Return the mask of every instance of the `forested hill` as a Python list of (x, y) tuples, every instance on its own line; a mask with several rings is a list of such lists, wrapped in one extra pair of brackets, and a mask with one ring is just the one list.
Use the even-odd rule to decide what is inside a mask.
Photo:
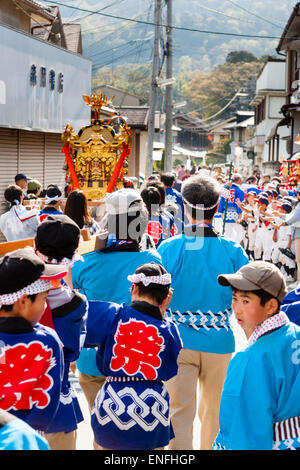
[[(174, 29), (174, 44), (175, 66), (179, 63), (180, 57), (187, 56), (192, 59), (191, 66), (195, 69), (208, 71), (218, 64), (224, 63), (226, 57), (229, 52), (235, 50), (245, 50), (251, 52), (257, 57), (264, 55), (274, 55), (281, 34), (296, 2), (291, 0), (173, 0), (174, 19), (173, 24), (180, 28), (197, 29), (208, 33)], [(92, 58), (94, 63), (94, 72), (99, 67), (107, 65), (115, 67), (123, 63), (137, 63), (142, 64), (149, 63), (152, 57), (153, 35), (154, 27), (144, 23), (153, 22), (153, 10), (154, 0), (62, 0), (63, 3), (82, 9), (76, 10), (60, 6), (63, 17), (75, 22), (79, 19), (82, 25), (84, 54)], [(249, 37), (227, 36), (223, 33), (250, 36), (268, 36), (276, 39), (270, 39)], [(115, 18), (115, 16), (135, 19), (141, 23), (136, 23)], [(91, 15), (86, 10), (99, 11), (100, 14)]]

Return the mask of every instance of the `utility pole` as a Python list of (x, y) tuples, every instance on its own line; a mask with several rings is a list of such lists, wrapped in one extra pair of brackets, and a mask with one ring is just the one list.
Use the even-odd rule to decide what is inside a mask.
[[(173, 122), (173, 84), (166, 85), (166, 108), (165, 131), (165, 151), (164, 170), (168, 172), (172, 171), (172, 158), (173, 136), (172, 130)], [(166, 64), (166, 79), (171, 79), (173, 74), (173, 40), (172, 19), (173, 15), (172, 0), (166, 0), (167, 6), (167, 25)]]
[(150, 176), (153, 170), (153, 147), (155, 127), (155, 114), (158, 94), (158, 90), (157, 81), (159, 70), (159, 46), (161, 23), (161, 10), (162, 0), (155, 0), (155, 6), (154, 17), (155, 29), (154, 42), (153, 53), (152, 76), (151, 89), (149, 107), (148, 133), (147, 152), (146, 173), (146, 177)]

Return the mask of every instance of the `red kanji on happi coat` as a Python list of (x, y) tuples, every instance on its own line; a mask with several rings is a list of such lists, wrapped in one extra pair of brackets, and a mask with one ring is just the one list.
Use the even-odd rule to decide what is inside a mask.
[(123, 371), (128, 375), (132, 376), (140, 372), (146, 380), (155, 380), (157, 377), (157, 370), (161, 364), (161, 360), (159, 356), (164, 347), (164, 338), (160, 336), (158, 328), (153, 325), (148, 325), (142, 321), (138, 321), (134, 319), (130, 319), (127, 323), (120, 322), (115, 337), (115, 344), (113, 348), (113, 352), (114, 356), (111, 360), (110, 367), (112, 371)]
[(38, 408), (44, 408), (50, 403), (50, 397), (47, 391), (51, 389), (53, 384), (53, 378), (46, 373), (56, 364), (52, 358), (52, 350), (36, 340), (28, 344), (19, 344), (5, 347), (0, 356), (0, 408), (6, 410), (30, 410), (34, 405)]
[(159, 221), (150, 221), (148, 224), (146, 232), (152, 237), (155, 244), (156, 244), (159, 242), (163, 229)]
[(235, 191), (234, 189), (230, 189), (229, 191), (228, 202), (233, 203), (235, 199)]

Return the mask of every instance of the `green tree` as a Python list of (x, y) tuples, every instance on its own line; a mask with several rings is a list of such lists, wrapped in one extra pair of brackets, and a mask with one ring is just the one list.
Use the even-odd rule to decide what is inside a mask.
[(246, 63), (253, 62), (257, 62), (258, 59), (251, 53), (246, 51), (240, 50), (242, 51), (232, 51), (227, 55), (226, 60), (227, 63), (233, 63), (233, 64), (241, 62), (248, 62)]
[[(202, 114), (202, 118), (208, 118), (224, 108), (234, 96), (238, 90), (245, 86), (245, 83), (254, 75), (258, 73), (262, 66), (261, 62), (238, 63), (234, 64), (228, 62), (214, 68), (211, 72), (207, 73), (200, 71), (195, 72), (191, 81), (183, 85), (184, 90), (189, 99), (192, 104), (194, 109), (201, 109), (198, 113)], [(217, 118), (224, 119), (227, 117), (234, 108), (230, 107)], [(237, 101), (233, 104), (237, 105)]]

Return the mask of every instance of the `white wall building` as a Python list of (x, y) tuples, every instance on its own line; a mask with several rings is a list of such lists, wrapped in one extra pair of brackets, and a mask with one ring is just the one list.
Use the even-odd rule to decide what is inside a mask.
[(255, 159), (255, 163), (262, 166), (264, 172), (273, 173), (277, 170), (281, 159), (287, 157), (287, 144), (286, 139), (289, 133), (284, 121), (283, 116), (280, 112), (281, 108), (285, 103), (285, 60), (270, 58), (265, 64), (257, 79), (256, 86), (256, 94), (254, 99), (251, 104), (255, 107), (255, 137), (246, 145), (254, 147)]
[(83, 102), (82, 95), (89, 95), (91, 91), (91, 61), (77, 53), (71, 52), (61, 47), (39, 39), (28, 33), (14, 28), (8, 25), (0, 24), (1, 63), (0, 68), (0, 213), (7, 209), (3, 195), (6, 187), (14, 182), (14, 176), (18, 173), (24, 173), (31, 177), (40, 181), (45, 188), (48, 184), (58, 184), (63, 190), (65, 173), (63, 169), (65, 157), (61, 152), (62, 148), (61, 135), (66, 124), (71, 124), (77, 133), (81, 127), (90, 124), (90, 108)]

